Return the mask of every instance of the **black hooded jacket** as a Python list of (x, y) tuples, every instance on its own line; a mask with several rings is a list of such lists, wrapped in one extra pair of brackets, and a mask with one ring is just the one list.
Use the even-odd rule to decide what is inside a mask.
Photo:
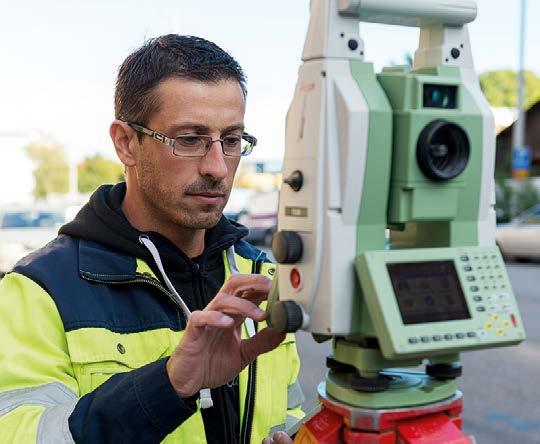
[[(217, 293), (224, 281), (224, 265), (221, 253), (249, 232), (245, 227), (230, 221), (224, 215), (216, 226), (206, 231), (204, 252), (199, 256), (191, 259), (187, 256), (165, 237), (155, 232), (146, 232), (159, 251), (165, 271), (175, 288), (191, 311), (203, 309)], [(120, 208), (126, 191), (125, 182), (113, 186), (109, 185), (101, 186), (91, 197), (89, 203), (84, 206), (73, 221), (63, 226), (58, 233), (95, 242), (117, 251), (143, 259), (153, 270), (155, 274), (161, 278), (160, 273), (151, 254), (139, 241), (139, 236), (143, 233), (132, 227)], [(237, 443), (239, 435), (239, 397), (237, 380), (212, 390), (213, 408), (201, 410), (208, 443)]]

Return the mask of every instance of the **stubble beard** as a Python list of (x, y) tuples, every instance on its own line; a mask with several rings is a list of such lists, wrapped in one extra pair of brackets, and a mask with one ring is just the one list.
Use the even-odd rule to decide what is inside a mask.
[(185, 191), (203, 188), (207, 189), (216, 188), (217, 185), (207, 183), (206, 185), (196, 184), (189, 186), (182, 190), (173, 190), (169, 189), (157, 179), (155, 172), (149, 171), (141, 171), (139, 178), (140, 189), (144, 199), (152, 212), (155, 220), (170, 226), (173, 225), (180, 229), (198, 230), (212, 228), (218, 223), (222, 215), (225, 204), (228, 199), (230, 190), (225, 191), (222, 183), (219, 189), (226, 192), (226, 198), (223, 204), (217, 205), (206, 205), (193, 207), (187, 204), (186, 199), (188, 199)]

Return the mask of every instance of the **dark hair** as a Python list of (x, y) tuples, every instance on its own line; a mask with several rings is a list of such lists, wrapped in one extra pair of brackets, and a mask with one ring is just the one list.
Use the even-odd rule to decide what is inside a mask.
[(172, 77), (179, 77), (198, 80), (206, 82), (217, 82), (221, 80), (234, 79), (238, 81), (244, 95), (247, 94), (245, 74), (236, 60), (229, 54), (213, 43), (200, 37), (170, 34), (148, 40), (144, 45), (130, 54), (120, 66), (116, 83), (115, 94), (115, 117), (120, 120), (137, 122), (143, 125), (147, 124), (150, 117), (159, 107), (157, 99), (153, 93), (156, 86), (161, 82)]

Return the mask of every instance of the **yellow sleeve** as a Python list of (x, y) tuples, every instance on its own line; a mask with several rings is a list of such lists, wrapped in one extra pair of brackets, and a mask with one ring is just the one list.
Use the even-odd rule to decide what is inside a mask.
[[(78, 398), (78, 386), (75, 380), (68, 351), (63, 324), (55, 304), (50, 296), (37, 284), (21, 274), (9, 273), (0, 282), (0, 443), (30, 443), (52, 438), (54, 442), (72, 442), (67, 423), (67, 419)], [(55, 424), (56, 432), (50, 435), (51, 424)], [(47, 424), (42, 423), (43, 417), (47, 417)]]

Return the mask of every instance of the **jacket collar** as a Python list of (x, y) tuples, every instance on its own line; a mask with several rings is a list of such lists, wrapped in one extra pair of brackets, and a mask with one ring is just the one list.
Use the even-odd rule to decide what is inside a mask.
[[(79, 272), (81, 276), (94, 280), (102, 280), (119, 282), (133, 279), (141, 273), (137, 273), (137, 259), (135, 256), (112, 249), (100, 243), (85, 239), (80, 239), (78, 256), (79, 262)], [(244, 227), (229, 220), (223, 216), (216, 226), (208, 230), (205, 239), (205, 241), (208, 246), (202, 255), (203, 259), (207, 256), (225, 250), (232, 245), (239, 241), (244, 244), (241, 240), (247, 233), (248, 230)]]

